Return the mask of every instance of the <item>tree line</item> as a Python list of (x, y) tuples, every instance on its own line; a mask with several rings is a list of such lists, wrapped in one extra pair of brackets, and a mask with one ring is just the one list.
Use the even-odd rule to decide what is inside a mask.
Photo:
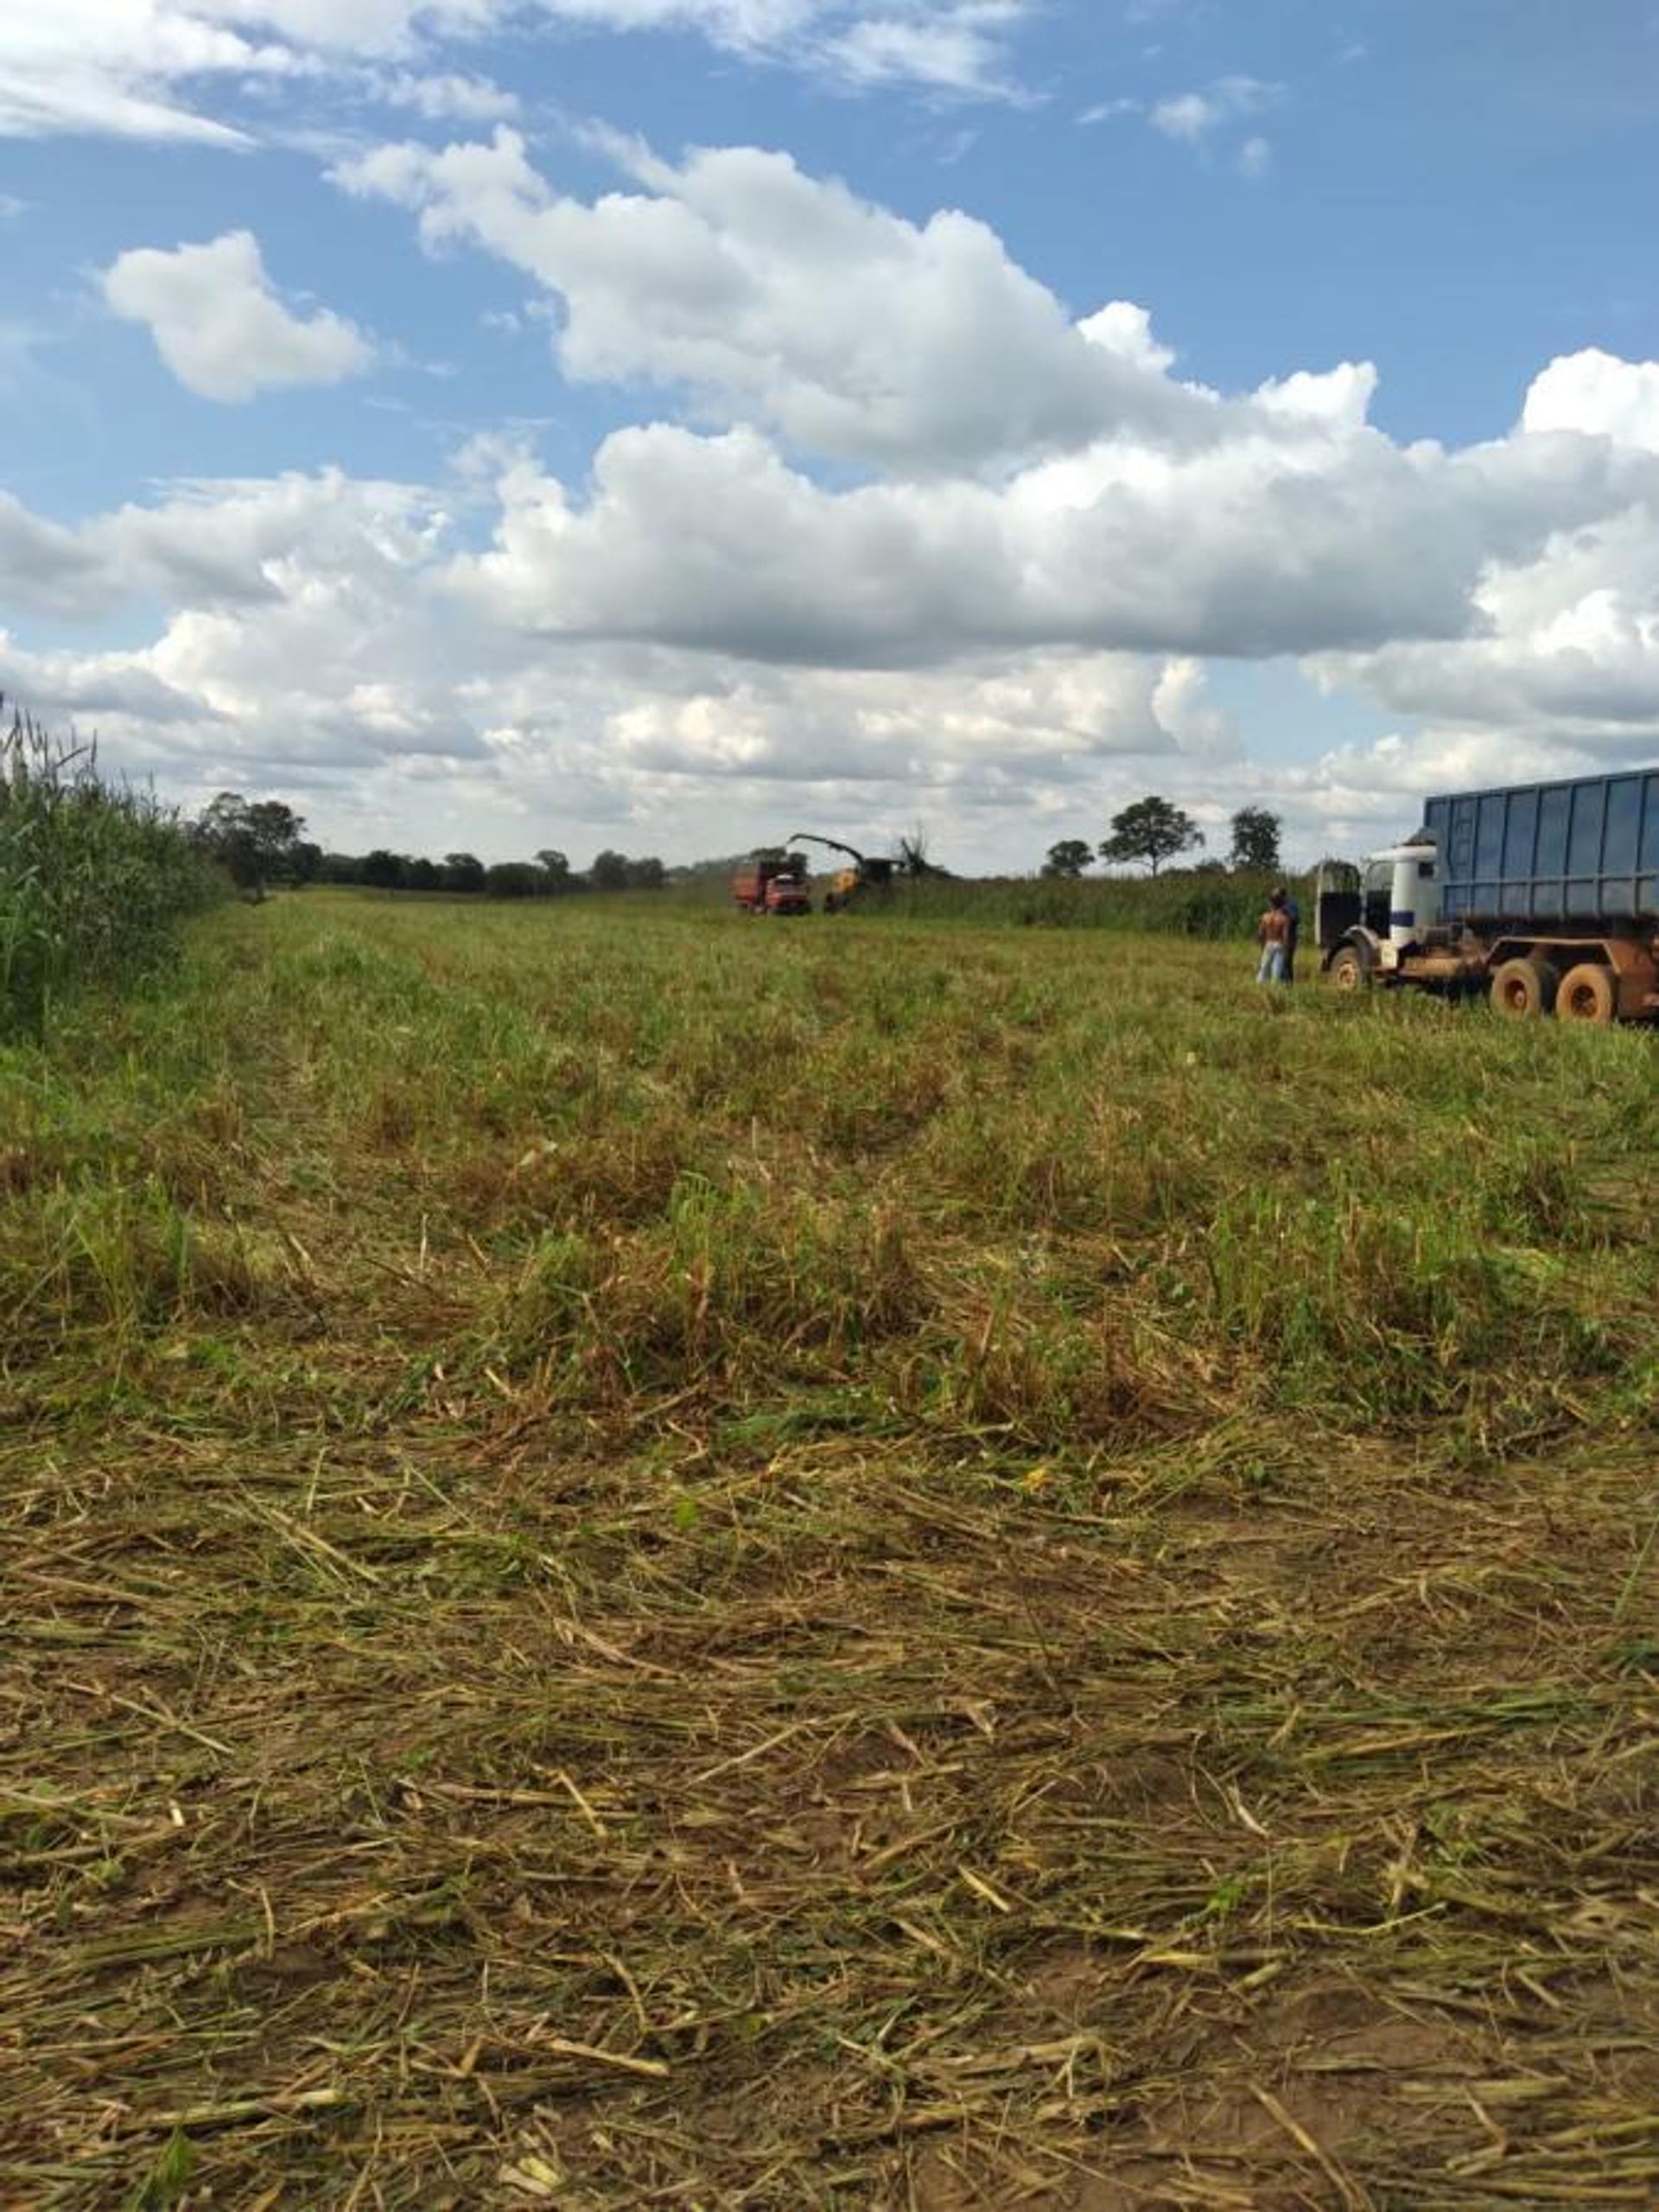
[[(1096, 848), (1083, 838), (1061, 839), (1049, 848), (1041, 874), (1049, 878), (1078, 879), (1098, 858), (1112, 865), (1142, 864), (1154, 878), (1166, 861), (1205, 844), (1205, 834), (1188, 813), (1157, 794), (1150, 794), (1125, 808), (1111, 818), (1110, 833)], [(1226, 859), (1199, 863), (1200, 868), (1275, 874), (1281, 871), (1281, 817), (1263, 807), (1244, 807), (1230, 818), (1231, 845)]]
[(283, 801), (249, 801), (238, 793), (221, 792), (204, 808), (193, 827), (197, 842), (244, 892), (257, 898), (272, 886), (297, 887), (311, 883), (357, 886), (385, 891), (436, 892), (506, 899), (557, 897), (581, 893), (662, 889), (667, 873), (660, 859), (604, 849), (586, 871), (575, 870), (565, 853), (544, 848), (531, 860), (487, 864), (468, 852), (451, 852), (440, 860), (378, 848), (361, 855), (327, 851), (305, 836), (306, 822)]
[[(543, 848), (533, 859), (486, 864), (471, 853), (454, 851), (436, 859), (378, 848), (359, 855), (326, 851), (305, 836), (306, 823), (286, 803), (222, 792), (204, 808), (193, 827), (194, 839), (245, 893), (257, 897), (269, 887), (320, 883), (362, 887), (387, 892), (443, 893), (511, 899), (660, 889), (669, 881), (728, 874), (734, 861), (709, 862), (670, 871), (658, 857), (601, 850), (586, 871), (576, 870), (562, 850)], [(1111, 817), (1109, 835), (1096, 845), (1079, 836), (1058, 840), (1049, 848), (1040, 874), (1049, 879), (1080, 879), (1097, 859), (1112, 865), (1144, 865), (1154, 878), (1169, 861), (1205, 845), (1205, 834), (1189, 814), (1158, 794), (1148, 794)], [(1198, 862), (1198, 872), (1280, 873), (1281, 818), (1264, 807), (1247, 806), (1233, 813), (1228, 855)], [(920, 839), (901, 841), (900, 873), (931, 875), (944, 873), (925, 859)]]

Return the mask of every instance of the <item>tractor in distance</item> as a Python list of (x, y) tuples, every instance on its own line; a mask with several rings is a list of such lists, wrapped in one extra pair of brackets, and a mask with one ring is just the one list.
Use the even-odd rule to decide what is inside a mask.
[(739, 869), (733, 878), (732, 893), (738, 910), (747, 914), (779, 917), (808, 914), (811, 911), (806, 857), (800, 853), (773, 848), (756, 851), (747, 866)]
[(1427, 800), (1423, 828), (1406, 842), (1371, 855), (1362, 866), (1325, 861), (1315, 880), (1316, 935), (1323, 969), (1337, 988), (1352, 992), (1382, 984), (1485, 995), (1503, 1014), (1605, 1022), (1659, 1015), (1659, 767), (1613, 774), (1446, 795)]
[(890, 889), (897, 864), (889, 858), (868, 856), (844, 842), (812, 833), (791, 832), (791, 845), (810, 842), (846, 856), (849, 864), (835, 870), (823, 899), (823, 912), (836, 914), (873, 894)]

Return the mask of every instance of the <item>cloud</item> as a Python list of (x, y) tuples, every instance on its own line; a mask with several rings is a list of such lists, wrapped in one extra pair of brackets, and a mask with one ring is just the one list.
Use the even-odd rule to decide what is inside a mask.
[(510, 118), (518, 113), (521, 104), (517, 95), (486, 79), (455, 73), (423, 73), (404, 70), (377, 73), (370, 77), (366, 86), (372, 97), (385, 105), (411, 110), (428, 120), (489, 122)]
[[(0, 676), (51, 711), (98, 720), (112, 760), (189, 795), (229, 784), (285, 791), (359, 841), (531, 851), (573, 818), (683, 855), (782, 831), (803, 796), (856, 836), (926, 814), (963, 861), (1014, 861), (1155, 786), (1218, 829), (1233, 804), (1278, 801), (1311, 842), (1363, 821), (1409, 827), (1411, 794), (1459, 766), (1636, 759), (1659, 741), (1659, 365), (1586, 351), (1544, 366), (1507, 435), (1461, 448), (1397, 442), (1373, 423), (1370, 364), (1295, 370), (1242, 393), (1184, 381), (1143, 306), (1117, 300), (1079, 316), (1017, 264), (994, 231), (956, 212), (912, 222), (751, 147), (695, 152), (674, 165), (626, 146), (624, 186), (588, 201), (556, 194), (508, 130), (483, 144), (378, 147), (339, 171), (346, 188), (408, 209), (433, 251), (477, 245), (536, 278), (565, 371), (632, 394), (645, 382), (687, 394), (685, 419), (632, 421), (563, 473), (499, 434), (471, 440), (437, 483), (360, 480), (339, 471), (176, 485), (71, 524), (0, 496), (0, 604), (13, 611)], [(123, 257), (108, 280), (194, 385), (226, 397), (281, 373), (345, 373), (367, 341), (326, 312), (297, 313), (275, 296), (251, 236)], [(1307, 770), (1249, 763), (1228, 711), (1228, 662), (1280, 662), (1317, 728), (1322, 685), (1370, 735)], [(86, 652), (28, 634), (43, 622), (86, 626)]]
[[(1093, 826), (1148, 786), (1172, 793), (1217, 829), (1238, 803), (1278, 804), (1307, 848), (1406, 825), (1424, 787), (1651, 753), (1656, 736), (1652, 578), (1659, 570), (1659, 487), (1654, 458), (1601, 434), (1526, 433), (1461, 454), (1396, 449), (1362, 423), (1367, 378), (1287, 378), (1276, 395), (1306, 438), (1291, 449), (1260, 436), (1182, 461), (1119, 448), (1033, 467), (1001, 487), (969, 480), (827, 490), (798, 475), (753, 431), (709, 438), (658, 424), (607, 441), (583, 498), (499, 448), (463, 454), (448, 487), (358, 481), (337, 474), (190, 485), (68, 528), (0, 501), (0, 602), (87, 620), (156, 599), (165, 610), (149, 643), (118, 652), (33, 653), (16, 637), (0, 647), (0, 678), (54, 714), (98, 721), (111, 760), (195, 798), (226, 785), (279, 790), (302, 803), (335, 839), (531, 851), (560, 824), (688, 855), (782, 830), (805, 801), (872, 839), (924, 814), (961, 861), (1033, 862), (1052, 835)], [(1205, 678), (1207, 657), (1303, 652), (1318, 679), (1425, 721), (1420, 734), (1335, 752), (1313, 769), (1252, 764)], [(495, 507), (488, 549), (467, 549), (480, 497)], [(1318, 651), (1344, 627), (1365, 643)]]
[(1366, 655), (1315, 662), (1315, 671), (1327, 684), (1363, 689), (1395, 712), (1516, 737), (1529, 734), (1553, 742), (1654, 753), (1659, 745), (1659, 505), (1651, 499), (1592, 524), (1551, 535), (1533, 561), (1492, 563), (1477, 588), (1471, 634), (1452, 639), (1390, 639)]
[(104, 296), (115, 315), (147, 326), (162, 358), (181, 384), (200, 396), (226, 403), (246, 401), (265, 391), (292, 386), (335, 384), (369, 369), (374, 349), (356, 327), (327, 309), (303, 317), (290, 313), (269, 283), (257, 240), (248, 232), (232, 232), (206, 245), (182, 245), (170, 251), (142, 248), (124, 253), (102, 276)]
[(1630, 363), (1592, 347), (1554, 360), (1532, 382), (1521, 416), (1523, 429), (1531, 432), (1573, 431), (1609, 437), (1659, 453), (1659, 363)]
[(7, 0), (0, 14), (0, 136), (36, 137), (60, 133), (93, 134), (155, 140), (176, 139), (230, 146), (245, 142), (236, 128), (194, 112), (182, 96), (181, 87), (193, 83), (292, 74), (297, 62), (292, 49), (265, 38), (245, 36), (224, 18), (237, 12), (219, 6), (174, 6), (169, 0)]
[(913, 83), (968, 95), (1017, 97), (1002, 75), (1003, 51), (999, 35), (1019, 14), (1018, 8), (979, 5), (931, 11), (925, 17), (893, 14), (860, 17), (823, 41), (819, 50), (833, 71), (855, 86)]
[(489, 143), (385, 145), (339, 164), (332, 174), (343, 190), (416, 210), (423, 239), (435, 252), (460, 241), (483, 247), (558, 295), (564, 312), (556, 343), (563, 373), (581, 382), (646, 379), (686, 391), (702, 420), (764, 426), (801, 451), (923, 474), (1075, 448), (1114, 431), (1180, 442), (1211, 438), (1218, 427), (1211, 400), (1165, 377), (1147, 346), (1115, 343), (1099, 315), (1076, 327), (1063, 303), (1011, 260), (997, 234), (976, 218), (945, 209), (918, 226), (799, 169), (789, 156), (748, 147), (695, 151), (677, 168), (635, 146), (609, 142), (639, 188), (585, 201), (556, 194), (531, 165), (521, 135), (500, 129)]
[(1005, 67), (1008, 40), (1033, 10), (1033, 0), (536, 0), (546, 14), (612, 30), (675, 29), (696, 30), (719, 48), (753, 58), (769, 58), (859, 88), (907, 84), (973, 97), (1007, 97), (1010, 90)]
[(1239, 151), (1236, 165), (1241, 175), (1252, 181), (1259, 181), (1269, 174), (1273, 162), (1273, 150), (1270, 143), (1265, 137), (1255, 136), (1247, 139)]
[(1249, 75), (1229, 75), (1217, 79), (1204, 88), (1166, 97), (1151, 106), (1148, 118), (1153, 128), (1173, 140), (1199, 148), (1224, 126), (1259, 114), (1274, 105), (1281, 96), (1281, 87)]
[(0, 638), (0, 680), (55, 717), (98, 722), (111, 765), (164, 775), (168, 790), (193, 797), (263, 781), (340, 818), (341, 794), (376, 792), (382, 810), (441, 777), (445, 815), (427, 842), (447, 836), (458, 804), (499, 823), (500, 849), (514, 851), (510, 824), (528, 806), (555, 807), (594, 823), (645, 819), (664, 836), (729, 842), (731, 810), (781, 810), (812, 801), (892, 824), (921, 805), (948, 817), (1059, 803), (1107, 773), (1130, 779), (1226, 749), (1225, 721), (1204, 702), (1201, 672), (1163, 659), (1106, 653), (982, 654), (959, 666), (899, 671), (834, 667), (804, 672), (627, 639), (579, 640), (551, 650), (454, 588), (445, 504), (412, 486), (354, 485), (335, 477), (188, 487), (158, 508), (95, 518), (76, 532), (44, 533), (89, 569), (116, 572), (171, 603), (151, 643), (117, 652), (32, 653), (16, 638)]
[(1553, 360), (1531, 384), (1522, 407), (1520, 434), (1498, 448), (1517, 470), (1591, 472), (1612, 467), (1629, 495), (1608, 497), (1596, 513), (1561, 513), (1541, 542), (1526, 549), (1493, 546), (1472, 591), (1470, 619), (1462, 634), (1448, 639), (1391, 637), (1364, 654), (1315, 657), (1310, 667), (1321, 683), (1364, 690), (1392, 711), (1424, 718), (1469, 744), (1487, 740), (1624, 758), (1659, 753), (1659, 489), (1651, 473), (1659, 451), (1659, 363), (1624, 361), (1595, 348)]
[[(455, 587), (500, 620), (543, 637), (626, 636), (796, 664), (927, 665), (991, 646), (1006, 651), (1054, 646), (1249, 658), (1379, 648), (1394, 639), (1459, 639), (1481, 616), (1476, 592), (1491, 562), (1540, 559), (1559, 531), (1583, 527), (1659, 491), (1659, 467), (1628, 452), (1531, 454), (1519, 442), (1455, 455), (1400, 451), (1377, 432), (1348, 424), (1325, 380), (1311, 380), (1302, 414), (1181, 456), (1116, 440), (1018, 473), (1007, 483), (896, 481), (831, 491), (791, 467), (762, 436), (742, 428), (710, 438), (665, 423), (616, 432), (601, 445), (581, 497), (524, 462), (505, 474), (493, 547), (456, 563)], [(1329, 379), (1345, 400), (1364, 378)]]
[(365, 65), (391, 65), (380, 95), (424, 114), (487, 119), (512, 111), (507, 94), (443, 66), (445, 53), (495, 33), (561, 24), (601, 33), (689, 32), (745, 60), (776, 62), (855, 88), (906, 83), (967, 96), (1005, 97), (1007, 45), (1035, 0), (5, 0), (0, 10), (0, 137), (79, 133), (232, 146), (248, 144), (251, 127), (205, 107), (236, 102), (250, 81), (285, 79), (297, 92), (360, 88)]
[(394, 596), (404, 592), (444, 539), (448, 513), (440, 496), (429, 489), (348, 476), (331, 469), (269, 478), (175, 483), (163, 499), (126, 505), (71, 527), (36, 516), (8, 493), (0, 493), (0, 603), (64, 622), (97, 622), (142, 599), (154, 598), (172, 607), (210, 612), (270, 610), (299, 576), (372, 577)]

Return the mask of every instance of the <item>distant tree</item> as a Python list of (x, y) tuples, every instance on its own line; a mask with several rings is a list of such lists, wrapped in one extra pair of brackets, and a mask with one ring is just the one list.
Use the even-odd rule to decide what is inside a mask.
[(296, 842), (293, 851), (291, 865), (291, 880), (296, 885), (305, 885), (320, 879), (325, 857), (320, 846), (311, 842), (302, 840)]
[(367, 855), (362, 863), (361, 880), (367, 886), (385, 890), (397, 890), (404, 887), (405, 878), (404, 863), (400, 856), (386, 849), (377, 849)]
[(275, 799), (250, 803), (240, 794), (227, 791), (218, 794), (197, 818), (196, 833), (201, 842), (226, 869), (237, 887), (258, 899), (271, 882), (295, 880), (296, 857), (305, 824), (289, 805)]
[(1281, 817), (1265, 808), (1244, 806), (1232, 816), (1230, 865), (1235, 868), (1275, 874), (1281, 871)]
[(253, 803), (248, 809), (248, 820), (256, 849), (265, 869), (267, 881), (296, 881), (304, 822), (289, 805), (280, 800), (264, 800)]
[(556, 849), (542, 849), (536, 856), (545, 880), (542, 888), (548, 895), (563, 895), (575, 887), (575, 880), (568, 855)]
[(595, 891), (619, 891), (627, 888), (629, 879), (629, 863), (625, 855), (607, 849), (597, 855), (589, 872), (589, 881)]
[(404, 888), (419, 892), (435, 892), (443, 888), (443, 871), (438, 863), (423, 855), (405, 860), (404, 868)]
[(1096, 855), (1091, 846), (1084, 839), (1068, 838), (1058, 842), (1049, 848), (1042, 872), (1045, 876), (1054, 878), (1078, 879), (1093, 862)]
[(659, 890), (664, 886), (665, 872), (663, 862), (657, 856), (643, 856), (627, 862), (627, 881), (629, 888), (639, 890)]
[(465, 893), (483, 892), (486, 885), (486, 871), (482, 861), (470, 853), (454, 852), (446, 855), (443, 864), (442, 877), (444, 888), (451, 892)]
[(486, 872), (486, 890), (488, 896), (498, 899), (523, 899), (535, 897), (544, 890), (544, 872), (532, 862), (509, 861), (492, 865)]
[(321, 859), (317, 880), (331, 885), (359, 885), (363, 881), (361, 857), (337, 853), (324, 853)]
[(1114, 862), (1145, 862), (1154, 878), (1166, 861), (1205, 842), (1202, 831), (1188, 814), (1158, 795), (1148, 795), (1111, 817), (1111, 835), (1098, 847), (1101, 859)]

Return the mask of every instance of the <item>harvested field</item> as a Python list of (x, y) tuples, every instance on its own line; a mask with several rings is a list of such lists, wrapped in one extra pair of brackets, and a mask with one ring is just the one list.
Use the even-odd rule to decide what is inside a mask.
[(1, 1373), (0, 2205), (36, 2208), (791, 2206), (1207, 2208), (1650, 2205), (1659, 2195), (1659, 1312), (1652, 1036), (1497, 1022), (1480, 1010), (1258, 999), (1244, 952), (861, 920), (778, 925), (618, 906), (507, 910), (315, 895), (207, 918), (168, 990), (0, 1060), (0, 1294), (15, 1317)]

